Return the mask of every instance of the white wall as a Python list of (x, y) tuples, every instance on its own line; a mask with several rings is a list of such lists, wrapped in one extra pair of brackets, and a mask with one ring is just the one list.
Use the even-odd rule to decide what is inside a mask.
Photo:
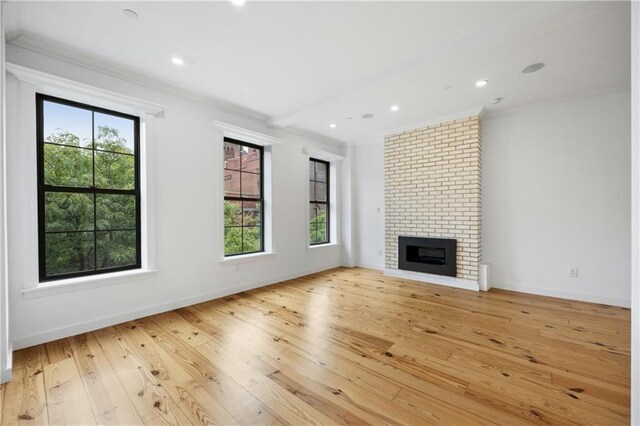
[[(487, 118), (483, 123), (483, 261), (491, 264), (491, 281), (493, 287), (626, 306), (630, 306), (630, 162), (630, 92), (622, 91), (524, 112)], [(579, 278), (569, 278), (569, 267), (579, 267)]]
[[(9, 269), (10, 277), (11, 333), (16, 349), (25, 346), (191, 303), (337, 266), (341, 264), (341, 246), (307, 250), (306, 227), (308, 214), (307, 189), (307, 167), (303, 146), (311, 146), (343, 154), (344, 147), (329, 147), (294, 134), (268, 127), (254, 119), (221, 111), (209, 105), (164, 93), (99, 72), (12, 46), (7, 46), (8, 61), (100, 88), (120, 93), (166, 106), (164, 119), (155, 120), (152, 141), (155, 152), (156, 224), (157, 276), (151, 279), (28, 299), (21, 294), (21, 259), (11, 253), (11, 248), (25, 244), (20, 235), (11, 232), (11, 222), (21, 215), (20, 205), (9, 203)], [(216, 217), (222, 210), (222, 195), (216, 187), (216, 174), (221, 172), (221, 165), (216, 162), (213, 120), (219, 120), (280, 138), (283, 142), (273, 146), (273, 224), (275, 256), (266, 260), (234, 266), (223, 266), (218, 262), (221, 256)], [(16, 154), (18, 145), (36, 141), (20, 140), (16, 135), (18, 109), (16, 104), (19, 82), (10, 75), (8, 79), (7, 116), (9, 173), (9, 196), (19, 188), (20, 165), (11, 163), (11, 156)]]
[(384, 227), (385, 223), (384, 212), (384, 141), (382, 137), (380, 140), (352, 147), (354, 154), (353, 168), (355, 227), (355, 235), (357, 259), (358, 266), (380, 269), (384, 269), (384, 242), (385, 236)]
[[(493, 286), (526, 292), (630, 306), (630, 173), (629, 92), (616, 92), (517, 113), (486, 118), (483, 123), (483, 261), (490, 263)], [(384, 257), (378, 253), (384, 249), (384, 147), (381, 139), (355, 146), (354, 173), (354, 194), (357, 264), (361, 266), (384, 269)], [(568, 278), (569, 266), (579, 267), (579, 278)], [(596, 245), (603, 245), (607, 250), (597, 250)]]

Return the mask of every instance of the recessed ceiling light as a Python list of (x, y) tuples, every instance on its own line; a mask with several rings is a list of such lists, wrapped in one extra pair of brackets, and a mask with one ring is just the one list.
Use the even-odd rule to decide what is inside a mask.
[(336, 128), (336, 124), (333, 123), (328, 126), (331, 128)]
[(232, 3), (236, 6), (243, 6), (245, 4), (245, 0), (231, 0)]
[(362, 119), (369, 119), (373, 118), (374, 115), (370, 113), (366, 113), (361, 116)]
[(494, 98), (489, 101), (490, 104), (495, 105), (501, 102), (502, 98), (498, 97)]
[(539, 63), (535, 63), (528, 66), (522, 69), (521, 72), (525, 74), (532, 73), (533, 73), (540, 70), (541, 69), (546, 65), (540, 61)]
[(487, 85), (488, 84), (488, 80), (480, 80), (476, 82), (476, 87), (483, 87)]
[(452, 88), (452, 86), (450, 85), (446, 85), (445, 87), (444, 85), (444, 90), (448, 90)]
[(133, 10), (129, 9), (124, 9), (123, 11), (124, 15), (130, 18), (134, 19), (138, 18), (138, 14)]
[(173, 56), (171, 59), (172, 63), (175, 65), (181, 66), (184, 65), (184, 59), (181, 58), (176, 56)]
[(348, 116), (350, 117), (346, 117), (347, 120), (352, 120), (352, 117)]
[(394, 112), (399, 110), (399, 106), (397, 105), (392, 105), (390, 108), (390, 110)]

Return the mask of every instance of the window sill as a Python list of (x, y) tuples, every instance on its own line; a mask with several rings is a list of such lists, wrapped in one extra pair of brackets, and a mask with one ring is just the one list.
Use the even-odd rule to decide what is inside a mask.
[(157, 270), (142, 270), (137, 270), (110, 273), (102, 275), (96, 275), (78, 278), (67, 279), (46, 283), (42, 283), (35, 287), (21, 290), (24, 297), (29, 299), (33, 298), (70, 292), (92, 288), (96, 288), (111, 285), (119, 284), (131, 281), (143, 280), (153, 278), (157, 275)]
[(254, 253), (250, 254), (227, 257), (223, 258), (219, 263), (223, 266), (227, 266), (248, 263), (253, 262), (270, 259), (276, 255), (276, 252), (262, 252), (260, 253)]
[(326, 249), (330, 248), (339, 247), (339, 244), (337, 243), (327, 243), (323, 244), (311, 245), (307, 246), (307, 250), (311, 251), (315, 250)]

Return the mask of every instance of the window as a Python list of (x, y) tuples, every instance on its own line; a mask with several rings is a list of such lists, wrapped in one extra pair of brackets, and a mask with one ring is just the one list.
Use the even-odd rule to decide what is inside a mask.
[(309, 165), (309, 183), (310, 205), (310, 221), (309, 225), (310, 245), (324, 244), (329, 242), (330, 229), (329, 192), (329, 163), (324, 161), (311, 158)]
[(141, 263), (139, 149), (139, 137), (140, 121), (137, 117), (48, 96), (36, 94), (37, 125), (39, 248), (39, 272), (40, 282), (140, 268)]
[(224, 250), (225, 256), (260, 252), (264, 251), (263, 214), (264, 201), (263, 196), (263, 147), (224, 137)]

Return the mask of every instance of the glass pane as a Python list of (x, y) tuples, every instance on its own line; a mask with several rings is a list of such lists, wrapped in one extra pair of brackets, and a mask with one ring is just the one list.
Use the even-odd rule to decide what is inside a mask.
[(310, 244), (316, 244), (322, 242), (322, 241), (319, 236), (318, 231), (318, 227), (317, 223), (310, 223), (309, 233), (310, 237)]
[(250, 172), (255, 173), (260, 173), (260, 167), (261, 163), (260, 158), (260, 151), (259, 149), (243, 146), (241, 149), (241, 165), (242, 171)]
[(236, 254), (242, 252), (242, 227), (225, 227), (225, 255)]
[(240, 172), (227, 170), (224, 170), (224, 196), (235, 197), (240, 197)]
[(316, 162), (315, 165), (315, 179), (316, 181), (325, 182), (327, 181), (327, 164), (318, 162)]
[(96, 187), (100, 188), (115, 189), (135, 189), (135, 169), (134, 156), (129, 155), (95, 151), (95, 162), (96, 174), (95, 179), (96, 183)]
[(63, 233), (45, 234), (45, 246), (46, 272), (47, 276), (69, 273), (88, 271), (94, 270), (94, 232), (75, 232), (73, 233)]
[(47, 101), (43, 101), (44, 129), (44, 141), (52, 143), (76, 146), (88, 147), (92, 147), (92, 112), (88, 110), (83, 109)]
[(96, 112), (94, 117), (95, 123), (95, 148), (97, 149), (134, 154), (134, 122), (133, 120)]
[(224, 205), (224, 222), (225, 226), (238, 226), (242, 225), (242, 201), (231, 201), (225, 200)]
[(245, 201), (243, 204), (243, 226), (261, 226), (261, 202)]
[(327, 185), (326, 183), (322, 183), (316, 182), (315, 185), (315, 197), (314, 201), (327, 201)]
[(243, 251), (244, 253), (260, 251), (261, 249), (261, 227), (244, 227), (243, 230)]
[(253, 198), (260, 198), (260, 175), (256, 174), (248, 173), (241, 173), (242, 185), (241, 189), (242, 197)]
[(136, 231), (97, 231), (97, 269), (102, 269), (134, 265), (136, 264)]
[(96, 211), (97, 229), (102, 230), (129, 229), (136, 229), (136, 196), (130, 195), (96, 194)]
[(92, 150), (78, 148), (45, 144), (44, 147), (44, 176), (45, 184), (60, 186), (90, 188), (93, 184), (93, 165)]
[(312, 160), (310, 160), (309, 167), (309, 180), (315, 180), (315, 166), (316, 162)]
[(316, 227), (316, 235), (317, 241), (318, 243), (322, 243), (327, 242), (327, 240), (326, 223), (317, 222)]
[(240, 170), (240, 145), (232, 143), (226, 142), (224, 144), (224, 168), (229, 169), (236, 170)]
[(92, 194), (69, 193), (53, 192), (45, 192), (45, 232), (75, 231), (93, 231), (94, 225), (94, 200)]
[(309, 183), (309, 197), (310, 201), (316, 201), (315, 188), (315, 182), (311, 181)]
[(318, 204), (311, 204), (310, 217), (310, 222), (314, 223), (317, 222), (326, 222), (326, 205)]

